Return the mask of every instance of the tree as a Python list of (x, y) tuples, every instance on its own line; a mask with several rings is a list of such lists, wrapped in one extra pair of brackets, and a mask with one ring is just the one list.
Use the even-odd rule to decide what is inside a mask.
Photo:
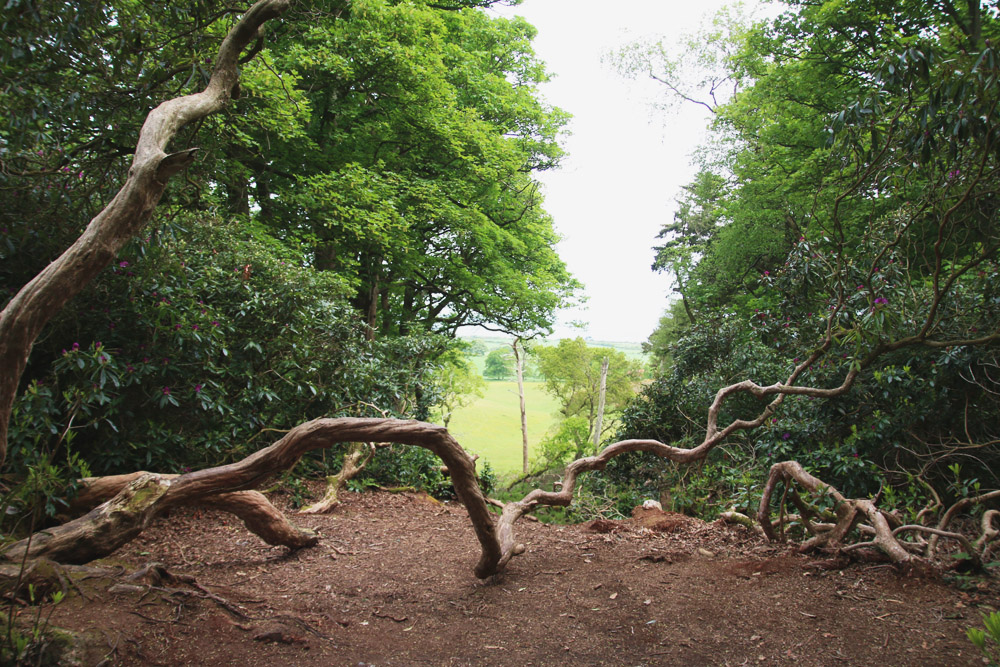
[[(880, 487), (955, 500), (957, 478), (996, 479), (993, 418), (998, 408), (988, 370), (995, 364), (998, 323), (992, 279), (998, 259), (998, 240), (989, 227), (998, 215), (989, 182), (996, 170), (996, 56), (985, 40), (997, 30), (996, 13), (974, 4), (852, 2), (848, 11), (832, 11), (833, 3), (795, 3), (794, 9), (772, 23), (734, 36), (743, 45), (729, 64), (739, 84), (732, 100), (713, 109), (720, 140), (709, 165), (726, 173), (729, 189), (716, 203), (725, 221), (690, 272), (685, 295), (699, 318), (694, 325), (678, 326), (679, 312), (659, 334), (669, 341), (663, 375), (627, 413), (619, 437), (655, 437), (688, 445), (712, 441), (716, 422), (730, 424), (728, 456), (710, 458), (702, 484), (733, 480), (719, 489), (720, 502), (754, 503), (747, 487), (785, 483), (806, 493), (817, 489), (817, 477), (843, 491), (845, 513), (865, 517), (891, 559), (907, 562), (870, 507), (849, 499), (876, 493)], [(659, 477), (665, 486), (677, 481), (672, 473), (636, 469), (635, 459), (615, 473), (621, 481)], [(708, 391), (715, 392), (707, 435), (687, 418)], [(843, 543), (849, 521), (843, 515), (830, 533), (817, 528), (807, 544)], [(817, 475), (816, 479), (792, 462), (762, 475), (759, 460), (793, 458)], [(757, 514), (766, 531), (770, 513), (763, 500)], [(776, 397), (762, 414), (752, 398)], [(702, 240), (694, 229), (681, 231), (694, 245)], [(772, 385), (756, 384), (762, 378), (787, 378)], [(981, 462), (959, 461), (971, 450)], [(805, 501), (797, 508), (804, 513), (816, 511)]]
[(679, 293), (689, 322), (694, 323), (697, 319), (691, 303), (686, 295), (693, 271), (699, 261), (709, 250), (723, 222), (720, 204), (724, 194), (724, 178), (704, 169), (698, 173), (692, 183), (684, 187), (684, 193), (678, 201), (678, 209), (674, 216), (674, 223), (662, 227), (656, 238), (666, 240), (663, 245), (655, 247), (654, 271), (670, 271), (676, 280), (674, 290)]
[[(337, 21), (320, 14), (310, 22), (280, 35), (270, 53), (274, 68), (293, 89), (301, 111), (286, 110), (283, 128), (247, 123), (239, 137), (231, 171), (239, 201), (233, 212), (252, 213), (280, 237), (293, 239), (311, 249), (316, 267), (351, 278), (354, 305), (368, 324), (371, 336), (431, 331), (451, 334), (462, 325), (484, 324), (508, 332), (544, 331), (550, 326), (554, 311), (569, 300), (577, 287), (553, 248), (557, 240), (534, 175), (558, 164), (562, 154), (557, 141), (568, 116), (542, 103), (536, 87), (549, 77), (530, 49), (534, 29), (520, 19), (507, 20), (479, 11), (443, 11), (437, 3), (360, 0), (347, 6), (333, 5)], [(259, 159), (252, 148), (265, 142), (271, 145), (267, 162)]]
[(94, 218), (76, 242), (14, 296), (0, 312), (0, 363), (8, 370), (0, 380), (0, 463), (6, 458), (8, 424), (20, 377), (26, 366), (32, 344), (50, 318), (114, 259), (121, 247), (143, 227), (163, 193), (170, 177), (187, 167), (194, 159), (196, 149), (187, 149), (167, 155), (166, 150), (171, 139), (187, 125), (218, 111), (228, 103), (238, 83), (237, 65), (242, 52), (255, 37), (259, 27), (285, 10), (289, 4), (287, 0), (261, 0), (248, 11), (223, 42), (207, 86), (203, 91), (163, 102), (150, 113), (140, 133), (128, 179), (111, 202)]
[[(588, 425), (588, 441), (603, 435), (596, 432), (601, 392), (602, 366), (605, 359), (609, 360), (606, 381), (606, 400), (607, 412), (612, 415), (623, 407), (635, 394), (642, 375), (641, 363), (629, 360), (622, 352), (605, 348), (590, 348), (582, 338), (560, 340), (557, 346), (540, 346), (534, 351), (539, 360), (539, 369), (545, 380), (547, 390), (560, 401), (562, 417), (567, 418), (579, 415), (586, 418)], [(576, 455), (582, 456), (582, 443)]]
[[(887, 374), (906, 355), (925, 350), (975, 372), (992, 359), (999, 337), (997, 206), (992, 185), (998, 181), (998, 57), (991, 48), (981, 48), (997, 30), (993, 14), (954, 15), (957, 32), (942, 33), (920, 22), (937, 15), (917, 4), (897, 18), (910, 37), (941, 36), (941, 44), (905, 43), (903, 50), (881, 54), (887, 67), (858, 71), (858, 100), (830, 119), (827, 153), (809, 152), (819, 162), (799, 171), (801, 187), (809, 169), (819, 169), (814, 225), (784, 250), (771, 271), (758, 275), (746, 298), (720, 290), (711, 295), (729, 306), (712, 326), (700, 321), (678, 345), (674, 369), (726, 360), (728, 351), (742, 352), (750, 362), (761, 352), (761, 377), (784, 378), (767, 385), (742, 378), (715, 391), (700, 439), (673, 445), (649, 439), (625, 439), (567, 465), (559, 492), (532, 491), (519, 501), (506, 503), (496, 523), (475, 480), (474, 462), (444, 430), (426, 423), (389, 419), (319, 419), (294, 427), (281, 440), (238, 462), (172, 477), (145, 473), (85, 482), (82, 495), (92, 500), (119, 495), (81, 518), (12, 545), (3, 555), (10, 560), (48, 556), (65, 563), (105, 555), (134, 536), (158, 513), (185, 504), (214, 504), (244, 516), (254, 531), (275, 542), (301, 548), (316, 538), (291, 526), (260, 495), (248, 491), (299, 460), (304, 453), (340, 442), (399, 442), (425, 448), (444, 459), (482, 547), (477, 576), (493, 575), (525, 548), (514, 539), (514, 522), (540, 505), (569, 505), (581, 473), (604, 469), (613, 458), (644, 451), (681, 464), (704, 460), (722, 444), (765, 425), (782, 410), (801, 406), (805, 398), (838, 399), (859, 388), (865, 376), (887, 384), (911, 371)], [(777, 483), (797, 484), (786, 493), (813, 536), (805, 546), (841, 546), (858, 521), (867, 521), (876, 546), (900, 566), (924, 563), (900, 543), (900, 535), (915, 531), (954, 538), (944, 527), (955, 513), (946, 511), (937, 528), (921, 525), (892, 526), (888, 515), (867, 498), (853, 499), (813, 476), (792, 460), (772, 466), (757, 516), (764, 531), (774, 533), (769, 504)], [(791, 70), (839, 26), (840, 14), (809, 7), (801, 13), (825, 28), (799, 33), (801, 25), (786, 17), (776, 25), (802, 39), (790, 48)], [(261, 8), (276, 8), (266, 0), (252, 7), (225, 39), (215, 71), (234, 70), (239, 52), (248, 44)], [(21, 308), (62, 264), (57, 262), (2, 312), (0, 326), (27, 316)], [(153, 151), (154, 175), (137, 194), (156, 195), (176, 162)], [(134, 166), (141, 177), (150, 137), (142, 133)], [(808, 492), (834, 500), (833, 527), (823, 519), (829, 515)], [(573, 406), (579, 384), (569, 381), (562, 389), (567, 412)], [(996, 499), (995, 491), (960, 500), (952, 509)], [(799, 312), (811, 308), (800, 321), (780, 320), (771, 313)], [(974, 400), (995, 403), (992, 380)], [(867, 39), (878, 34), (869, 24), (847, 35)], [(162, 107), (153, 111), (145, 129), (156, 129)], [(986, 524), (979, 544), (988, 546), (992, 525)], [(777, 103), (758, 109), (767, 113), (784, 108), (776, 92)], [(977, 422), (970, 431), (980, 435), (990, 425)], [(744, 326), (754, 301), (763, 306)], [(932, 540), (928, 540), (924, 558), (933, 557)], [(967, 363), (971, 354), (980, 354), (978, 366)], [(570, 340), (566, 352), (586, 344)], [(105, 254), (96, 253), (94, 261), (108, 263)], [(164, 110), (187, 108), (183, 101)], [(209, 96), (209, 112), (219, 99)], [(232, 92), (232, 78), (221, 92)]]
[(491, 351), (486, 357), (484, 369), (484, 376), (489, 379), (497, 380), (501, 380), (509, 378), (514, 369), (513, 368), (514, 361), (512, 352), (504, 348), (498, 348)]
[(511, 345), (514, 358), (515, 371), (518, 389), (520, 422), (522, 438), (522, 472), (528, 475), (529, 467), (529, 445), (527, 425), (527, 417), (525, 401), (524, 378), (525, 357), (527, 352), (520, 337), (516, 337)]
[(471, 403), (475, 398), (484, 396), (485, 385), (482, 376), (478, 374), (466, 357), (461, 351), (456, 349), (450, 351), (438, 359), (438, 369), (434, 379), (435, 391), (437, 398), (436, 403), (440, 407), (443, 426), (447, 428), (454, 411)]

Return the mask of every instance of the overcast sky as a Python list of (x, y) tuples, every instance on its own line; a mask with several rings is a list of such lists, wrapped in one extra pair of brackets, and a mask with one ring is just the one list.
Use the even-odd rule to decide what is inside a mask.
[[(602, 62), (602, 56), (615, 47), (645, 37), (675, 38), (696, 31), (702, 20), (716, 12), (727, 0), (676, 1), (672, 0), (525, 0), (522, 5), (494, 10), (505, 16), (521, 15), (539, 29), (534, 48), (555, 78), (541, 89), (544, 99), (574, 115), (564, 145), (570, 155), (559, 170), (542, 174), (547, 207), (563, 240), (557, 249), (576, 278), (584, 283), (589, 300), (584, 309), (563, 312), (555, 337), (589, 336), (599, 341), (644, 341), (656, 326), (671, 289), (667, 276), (650, 271), (656, 235), (662, 225), (671, 219), (680, 187), (693, 179), (692, 153), (704, 136), (708, 111), (690, 104), (670, 113), (654, 110), (649, 102), (663, 94), (661, 83), (625, 80)], [(588, 323), (582, 331), (566, 325), (575, 320)]]

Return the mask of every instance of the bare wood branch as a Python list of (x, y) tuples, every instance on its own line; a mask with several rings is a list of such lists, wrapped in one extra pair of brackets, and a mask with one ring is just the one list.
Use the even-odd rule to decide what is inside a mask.
[(62, 254), (19, 291), (0, 313), (0, 377), (0, 465), (6, 457), (9, 422), (19, 382), (34, 342), (49, 319), (111, 262), (120, 250), (149, 220), (165, 189), (169, 177), (190, 164), (194, 148), (168, 155), (166, 151), (172, 139), (187, 125), (218, 111), (228, 104), (238, 83), (238, 60), (241, 53), (255, 39), (264, 23), (280, 15), (291, 4), (291, 0), (258, 0), (243, 16), (230, 31), (221, 44), (208, 85), (201, 92), (165, 101), (149, 113), (139, 135), (133, 160), (125, 183), (108, 205), (93, 219), (80, 237)]
[[(278, 441), (236, 463), (174, 476), (163, 476), (151, 474), (123, 476), (118, 481), (129, 479), (120, 493), (84, 516), (16, 543), (3, 554), (6, 559), (25, 557), (32, 559), (43, 557), (59, 562), (79, 563), (106, 556), (141, 533), (151, 520), (169, 508), (182, 505), (197, 505), (223, 494), (232, 495), (264, 484), (282, 471), (291, 468), (305, 452), (345, 442), (393, 442), (424, 447), (440, 457), (449, 468), (456, 493), (467, 509), (483, 551), (474, 573), (481, 578), (496, 574), (501, 566), (501, 550), (491, 514), (476, 479), (474, 461), (442, 427), (422, 422), (388, 419), (340, 418), (314, 420), (294, 428)], [(246, 495), (229, 505), (234, 511), (245, 506)], [(252, 517), (260, 520), (262, 526), (269, 527), (266, 517), (258, 513)]]
[(802, 545), (803, 551), (824, 547), (842, 548), (842, 542), (863, 516), (876, 532), (871, 544), (884, 551), (895, 564), (906, 567), (926, 568), (926, 564), (914, 557), (897, 541), (885, 515), (868, 499), (847, 499), (835, 488), (823, 482), (807, 472), (795, 460), (773, 464), (763, 493), (757, 516), (758, 521), (769, 539), (776, 539), (770, 521), (770, 506), (773, 493), (778, 483), (789, 484), (793, 482), (813, 493), (826, 495), (833, 501), (837, 522), (832, 530), (819, 533)]

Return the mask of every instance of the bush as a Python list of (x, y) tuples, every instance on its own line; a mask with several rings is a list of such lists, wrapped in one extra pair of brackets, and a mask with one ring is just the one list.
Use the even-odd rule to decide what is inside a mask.
[[(283, 430), (319, 416), (416, 416), (436, 400), (431, 377), (433, 359), (451, 344), (442, 337), (427, 335), (367, 341), (346, 300), (347, 289), (337, 274), (310, 269), (304, 258), (245, 223), (181, 216), (131, 243), (117, 260), (54, 320), (45, 338), (36, 344), (11, 423), (9, 465), (15, 476), (23, 478), (45, 458), (71, 467), (65, 475), (121, 473), (144, 468), (173, 473), (237, 460), (276, 439)], [(414, 470), (379, 460), (376, 464), (403, 476), (399, 483), (426, 473), (426, 466), (414, 459)], [(306, 458), (314, 470), (325, 460), (341, 460), (318, 453)]]

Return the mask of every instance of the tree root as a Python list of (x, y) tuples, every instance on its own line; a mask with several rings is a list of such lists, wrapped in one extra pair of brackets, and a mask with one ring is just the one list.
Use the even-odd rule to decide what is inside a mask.
[[(821, 550), (856, 555), (874, 547), (894, 564), (905, 571), (926, 574), (936, 572), (933, 562), (933, 542), (942, 537), (958, 542), (968, 559), (970, 570), (979, 572), (983, 571), (982, 556), (1000, 532), (993, 528), (993, 520), (1000, 520), (1000, 512), (990, 511), (983, 517), (981, 537), (973, 543), (966, 536), (944, 529), (961, 509), (1000, 496), (998, 492), (960, 501), (951, 507), (936, 528), (915, 524), (901, 525), (897, 517), (878, 509), (873, 501), (866, 499), (847, 499), (836, 489), (808, 473), (795, 461), (786, 461), (772, 466), (760, 503), (757, 519), (766, 536), (773, 541), (780, 539), (770, 516), (772, 496), (778, 484), (783, 483), (786, 489), (786, 495), (798, 509), (803, 526), (812, 536), (799, 546), (802, 552)], [(808, 503), (792, 487), (792, 483), (815, 495), (826, 496), (833, 504), (833, 523), (813, 523), (809, 517), (827, 516), (828, 512), (815, 508)], [(922, 533), (932, 536), (926, 544), (899, 541), (899, 536), (907, 533)], [(862, 535), (872, 537), (867, 541), (845, 544), (846, 538), (856, 527)]]

